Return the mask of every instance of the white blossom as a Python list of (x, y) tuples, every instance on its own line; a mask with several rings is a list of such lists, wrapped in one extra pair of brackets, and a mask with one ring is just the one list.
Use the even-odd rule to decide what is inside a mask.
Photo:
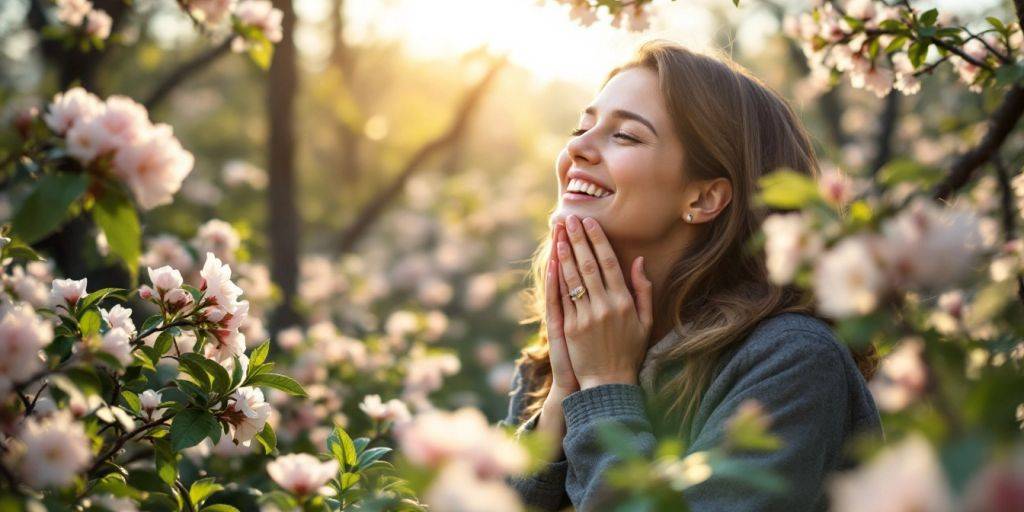
[(322, 462), (314, 456), (302, 453), (281, 456), (267, 464), (267, 473), (278, 485), (293, 494), (303, 496), (316, 492), (339, 473), (339, 463), (333, 459)]

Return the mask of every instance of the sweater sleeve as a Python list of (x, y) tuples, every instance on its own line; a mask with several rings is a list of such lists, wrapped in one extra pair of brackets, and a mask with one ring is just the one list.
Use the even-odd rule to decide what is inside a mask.
[[(845, 376), (839, 346), (811, 332), (788, 331), (774, 343), (758, 343), (754, 350), (742, 350), (720, 373), (715, 383), (721, 387), (705, 394), (714, 404), (704, 403), (700, 410), (711, 409), (688, 452), (703, 451), (719, 446), (724, 440), (728, 422), (739, 404), (748, 399), (756, 399), (772, 415), (771, 431), (782, 438), (784, 445), (779, 451), (736, 455), (744, 464), (779, 475), (789, 483), (789, 493), (775, 494), (742, 485), (724, 476), (713, 475), (706, 481), (683, 492), (686, 500), (694, 512), (754, 510), (763, 511), (809, 511), (822, 507), (822, 479), (840, 452), (843, 439), (847, 404)], [(615, 421), (633, 435), (633, 447), (647, 455), (653, 453), (657, 443), (646, 409), (642, 389), (635, 385), (609, 384), (575, 392), (562, 401), (568, 429), (563, 444), (569, 464), (566, 479), (566, 491), (579, 511), (587, 512), (610, 509), (617, 497), (602, 480), (604, 472), (618, 461), (618, 457), (602, 448), (598, 436), (600, 424)]]
[[(558, 461), (548, 463), (534, 473), (506, 477), (506, 483), (516, 491), (525, 505), (541, 511), (558, 511), (570, 505), (565, 489), (565, 483), (567, 462), (564, 458)], [(516, 427), (515, 436), (517, 440), (525, 431), (532, 431), (536, 426), (540, 415), (539, 411), (519, 425), (518, 418), (524, 405), (525, 394), (528, 388), (524, 382), (520, 365), (517, 365), (514, 373), (507, 417), (497, 423), (503, 427)]]

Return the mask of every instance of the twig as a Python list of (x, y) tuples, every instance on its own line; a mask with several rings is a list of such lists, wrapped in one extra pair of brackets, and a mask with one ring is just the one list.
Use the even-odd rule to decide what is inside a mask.
[(198, 55), (181, 65), (163, 78), (143, 104), (150, 112), (165, 99), (174, 89), (191, 76), (201, 71), (230, 51), (232, 37), (228, 37), (221, 44)]
[(147, 430), (163, 424), (172, 417), (166, 416), (148, 423), (147, 423), (128, 433), (121, 436), (109, 450), (95, 460), (93, 465), (87, 470), (86, 475), (90, 474), (94, 472), (118, 452), (128, 441)]
[(424, 145), (409, 159), (404, 168), (392, 181), (372, 198), (347, 228), (343, 230), (337, 241), (337, 250), (340, 255), (351, 251), (404, 188), (407, 182), (429, 158), (459, 138), (467, 127), (469, 118), (486, 90), (506, 61), (503, 57), (495, 62), (485, 75), (466, 95), (453, 121), (446, 132)]
[(1024, 113), (1024, 90), (1018, 85), (1014, 85), (1006, 94), (1001, 104), (991, 116), (988, 122), (988, 128), (980, 143), (973, 148), (962, 154), (955, 160), (945, 179), (934, 188), (933, 197), (938, 200), (947, 199), (969, 181), (974, 170), (992, 158), (1006, 140), (1015, 127), (1018, 121)]

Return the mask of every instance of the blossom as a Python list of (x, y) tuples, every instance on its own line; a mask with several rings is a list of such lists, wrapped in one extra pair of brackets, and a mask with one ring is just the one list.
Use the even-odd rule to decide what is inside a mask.
[(183, 283), (183, 279), (179, 271), (169, 266), (165, 266), (155, 269), (147, 267), (148, 274), (151, 282), (156, 289), (159, 296), (163, 297), (168, 291), (179, 288)]
[(571, 8), (569, 12), (570, 19), (585, 27), (591, 25), (598, 20), (596, 13), (590, 5), (588, 1), (584, 0), (573, 0)]
[(228, 223), (219, 219), (211, 219), (199, 227), (196, 235), (192, 240), (192, 244), (200, 254), (210, 252), (225, 261), (233, 261), (236, 252), (240, 246), (241, 240), (237, 231)]
[(894, 88), (902, 92), (903, 94), (910, 95), (918, 93), (922, 87), (919, 80), (915, 75), (915, 69), (906, 53), (899, 52), (892, 56), (892, 60), (895, 76)]
[(162, 416), (162, 408), (158, 412), (157, 410), (162, 401), (162, 394), (148, 388), (139, 395), (141, 410), (146, 413), (147, 417), (151, 419), (155, 417)]
[(59, 410), (44, 418), (32, 416), (26, 420), (21, 432), (17, 434), (12, 456), (18, 459), (17, 468), (19, 476), (33, 488), (56, 487), (64, 487), (70, 484), (79, 473), (85, 470), (91, 459), (91, 443), (83, 426), (72, 418), (70, 411)]
[(115, 327), (103, 334), (99, 348), (101, 351), (111, 355), (123, 365), (129, 364), (132, 360), (131, 336), (122, 327)]
[(209, 27), (219, 25), (228, 15), (235, 4), (235, 0), (190, 0), (187, 5), (190, 14), (198, 21)]
[(241, 289), (231, 281), (231, 270), (229, 266), (223, 263), (211, 252), (207, 252), (207, 259), (200, 274), (203, 279), (201, 288), (204, 292), (204, 299), (210, 300), (216, 307), (221, 309), (226, 313), (233, 313), (238, 307), (238, 296), (242, 293)]
[(311, 455), (303, 453), (296, 453), (282, 456), (267, 464), (267, 473), (278, 485), (295, 495), (303, 496), (314, 492), (322, 487), (338, 473), (339, 465), (337, 461), (333, 459), (323, 462)]
[(149, 267), (157, 267), (168, 265), (186, 274), (190, 273), (195, 262), (192, 256), (179, 239), (171, 235), (159, 235), (147, 240), (147, 250), (140, 258), (140, 264)]
[(239, 160), (230, 160), (224, 166), (222, 172), (223, 182), (229, 187), (234, 187), (245, 185), (257, 190), (261, 190), (267, 187), (268, 181), (266, 171), (247, 162)]
[(131, 317), (133, 311), (118, 304), (108, 309), (100, 308), (100, 312), (103, 319), (111, 329), (116, 328), (121, 328), (132, 337), (136, 334), (136, 329)]
[(192, 170), (194, 163), (194, 156), (182, 147), (180, 143), (173, 135), (171, 127), (165, 124), (160, 124), (153, 127), (136, 143), (119, 149), (114, 159), (114, 173), (128, 185), (140, 207), (146, 210), (171, 202), (173, 194), (179, 190), (183, 181)]
[(874, 309), (879, 297), (885, 286), (885, 275), (875, 261), (870, 246), (871, 241), (864, 235), (846, 237), (834, 247), (819, 258), (814, 269), (814, 291), (821, 311), (826, 315), (838, 318), (867, 313)]
[(262, 431), (271, 412), (271, 406), (266, 402), (262, 391), (257, 387), (244, 386), (237, 389), (231, 396), (231, 400), (226, 417), (231, 427), (232, 436), (236, 443), (248, 446), (253, 438)]
[(48, 127), (57, 134), (62, 136), (77, 123), (87, 121), (102, 111), (103, 105), (99, 98), (80, 87), (75, 87), (61, 93), (56, 94), (53, 100), (49, 105), (43, 118)]
[(374, 394), (366, 396), (359, 406), (362, 411), (375, 421), (394, 421), (397, 423), (408, 421), (411, 417), (408, 409), (405, 403), (398, 399), (391, 399), (384, 404), (379, 395)]
[(0, 308), (0, 395), (5, 395), (12, 385), (26, 380), (42, 367), (42, 361), (38, 352), (53, 340), (53, 330), (50, 324), (40, 319), (30, 305), (25, 303), (16, 303), (12, 306)]
[(922, 436), (915, 434), (886, 449), (861, 468), (834, 478), (829, 485), (833, 510), (837, 512), (849, 512), (869, 510), (879, 512), (894, 512), (910, 510), (922, 512), (944, 512), (953, 510), (951, 493), (933, 448)]
[(469, 464), (456, 462), (447, 465), (441, 470), (424, 495), (424, 503), (428, 504), (432, 510), (441, 510), (453, 512), (517, 512), (523, 510), (519, 496), (503, 481), (480, 478)]
[(93, 124), (100, 140), (100, 152), (118, 151), (122, 148), (133, 146), (153, 130), (145, 107), (129, 97), (120, 95), (110, 95), (103, 104), (103, 109), (93, 118), (87, 122)]
[(923, 394), (927, 383), (927, 369), (922, 358), (924, 347), (923, 343), (918, 337), (904, 339), (894, 351), (887, 355), (882, 361), (878, 372), (869, 383), (869, 388), (878, 406), (883, 410), (893, 412), (902, 410)]
[(87, 294), (87, 277), (80, 280), (64, 279), (56, 279), (51, 283), (50, 304), (56, 307), (64, 307), (68, 310), (67, 306), (74, 308), (78, 301)]
[(246, 347), (245, 336), (238, 330), (248, 315), (249, 301), (239, 301), (234, 313), (225, 313), (223, 309), (214, 307), (205, 309), (204, 313), (208, 319), (218, 324), (217, 328), (210, 331), (214, 338), (205, 346), (205, 357), (222, 362), (243, 354)]
[(766, 236), (765, 248), (766, 254), (766, 264), (772, 281), (778, 284), (785, 284), (792, 281), (797, 268), (801, 262), (813, 257), (819, 253), (823, 245), (821, 237), (809, 229), (806, 217), (802, 213), (775, 214), (769, 215), (764, 221), (762, 227)]
[(95, 9), (88, 14), (85, 31), (88, 36), (97, 38), (101, 40), (105, 40), (110, 36), (112, 25), (112, 18), (104, 11), (99, 9)]
[(97, 158), (108, 144), (108, 135), (99, 124), (89, 121), (77, 122), (67, 131), (65, 140), (68, 153), (70, 155), (83, 165), (87, 165)]
[(890, 280), (895, 286), (907, 286), (915, 288), (942, 288), (954, 283), (970, 270), (983, 246), (979, 219), (973, 212), (954, 208), (941, 208), (928, 199), (919, 197), (915, 199), (899, 214), (883, 223), (882, 230), (881, 254)]
[[(280, 42), (283, 36), (282, 27), (283, 12), (275, 8), (269, 0), (241, 0), (235, 10), (234, 15), (242, 24), (259, 29), (269, 42)], [(237, 52), (244, 51), (247, 47), (247, 43), (242, 37), (236, 37), (232, 42), (232, 49)]]
[(462, 461), (470, 464), (479, 476), (487, 479), (524, 472), (529, 459), (523, 447), (501, 430), (491, 426), (479, 410), (466, 407), (453, 412), (434, 410), (418, 415), (408, 422), (396, 425), (396, 436), (404, 454), (416, 465), (432, 468), (440, 467), (452, 461)]
[(85, 18), (93, 8), (92, 2), (88, 0), (58, 0), (57, 5), (58, 9), (57, 14), (58, 20), (70, 26), (77, 26), (81, 25)]

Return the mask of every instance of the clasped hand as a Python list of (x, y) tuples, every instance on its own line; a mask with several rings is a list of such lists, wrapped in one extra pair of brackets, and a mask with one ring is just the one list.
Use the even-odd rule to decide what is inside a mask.
[[(546, 319), (553, 378), (552, 391), (564, 396), (577, 390), (612, 383), (636, 384), (638, 371), (647, 351), (647, 342), (652, 323), (651, 283), (645, 274), (643, 257), (636, 258), (631, 265), (633, 293), (627, 286), (617, 257), (600, 225), (593, 218), (580, 219), (571, 214), (563, 224), (559, 223), (553, 231), (553, 248), (546, 275)], [(587, 293), (574, 302), (568, 293), (579, 285), (585, 287)]]

